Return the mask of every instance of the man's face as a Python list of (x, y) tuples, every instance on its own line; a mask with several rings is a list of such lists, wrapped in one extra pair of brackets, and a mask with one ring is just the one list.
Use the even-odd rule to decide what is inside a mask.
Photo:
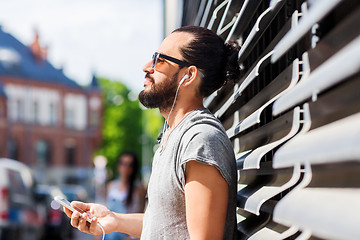
[(139, 101), (147, 108), (154, 108), (165, 109), (170, 108), (174, 100), (177, 88), (178, 71), (170, 78), (168, 78), (163, 81), (156, 84), (152, 76), (145, 77), (152, 81), (151, 88), (149, 89), (145, 89), (139, 93)]
[[(165, 110), (171, 107), (172, 103), (173, 103), (177, 88), (179, 79), (185, 74), (184, 69), (181, 69), (180, 66), (175, 63), (159, 57), (156, 66), (156, 71), (152, 66), (152, 61), (150, 61), (143, 67), (143, 71), (146, 73), (144, 85), (145, 89), (139, 94), (139, 100), (146, 108), (160, 108), (160, 110)], [(173, 33), (165, 39), (157, 51), (158, 52), (178, 59), (183, 60), (180, 52), (180, 48), (189, 41), (191, 36), (187, 33)]]

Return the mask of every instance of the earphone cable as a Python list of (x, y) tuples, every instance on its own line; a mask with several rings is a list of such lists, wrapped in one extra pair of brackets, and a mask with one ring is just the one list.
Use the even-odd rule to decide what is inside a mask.
[(173, 103), (167, 119), (165, 123), (164, 122), (163, 133), (163, 137), (164, 137), (166, 129), (165, 128), (166, 124), (169, 126), (168, 122), (171, 114), (175, 105), (176, 100), (177, 98), (178, 92), (180, 88), (181, 84), (179, 84), (177, 89)]
[(101, 229), (103, 233), (102, 238), (102, 240), (106, 239), (105, 238), (105, 231), (101, 224), (99, 223), (96, 224), (101, 228)]

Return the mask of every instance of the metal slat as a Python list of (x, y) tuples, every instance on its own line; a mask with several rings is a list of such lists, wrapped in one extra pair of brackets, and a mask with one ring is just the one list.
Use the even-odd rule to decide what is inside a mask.
[(198, 11), (196, 17), (194, 21), (194, 25), (198, 26), (199, 25), (202, 18), (202, 16), (204, 16), (206, 8), (205, 10), (205, 6), (207, 2), (207, 0), (201, 0)]
[(221, 118), (232, 105), (236, 102), (238, 97), (241, 95), (244, 90), (259, 74), (269, 63), (270, 58), (273, 53), (272, 49), (285, 34), (291, 25), (296, 24), (297, 15), (297, 12), (292, 15), (292, 19), (286, 24), (282, 27), (282, 29), (270, 43), (266, 48), (257, 61), (255, 62), (247, 73), (239, 80), (240, 86), (228, 100), (223, 104), (219, 110), (215, 112), (215, 116)]
[[(290, 28), (292, 25), (297, 24), (298, 13), (295, 11), (292, 16), (291, 20), (288, 21), (277, 35), (272, 41), (267, 48), (260, 57), (258, 62), (254, 63), (252, 67), (250, 69), (254, 70), (252, 71), (248, 71), (239, 81), (239, 83), (242, 83), (246, 77), (254, 77), (253, 72), (257, 65), (261, 64), (261, 58), (267, 54), (265, 53), (267, 53), (273, 49), (273, 48), (280, 40)], [(222, 94), (226, 88), (223, 87), (213, 93), (208, 97), (204, 100), (204, 105), (205, 107), (209, 107), (213, 105), (217, 100), (217, 99), (225, 97)], [(228, 101), (218, 105), (223, 106), (221, 107), (227, 111), (227, 108), (231, 106), (231, 100), (234, 104), (239, 99), (233, 99), (233, 100), (228, 99)], [(219, 118), (223, 116), (221, 115), (217, 115)]]
[(225, 41), (234, 40), (233, 37), (234, 33), (237, 33), (234, 35), (238, 36), (241, 35), (243, 31), (249, 23), (253, 15), (261, 2), (260, 0), (245, 0), (243, 5), (239, 12), (236, 20)]
[[(325, 0), (309, 1), (305, 0), (275, 1), (246, 0), (236, 1), (198, 1), (192, 5), (199, 7), (197, 17), (193, 14), (183, 15), (188, 18), (193, 18), (205, 26), (212, 24), (212, 28), (223, 38), (235, 40), (242, 46), (238, 59), (244, 74), (237, 83), (229, 83), (208, 97), (203, 103), (220, 119), (232, 141), (239, 171), (237, 206), (237, 226), (240, 233), (239, 239), (275, 240), (280, 239), (360, 239), (358, 224), (360, 219), (360, 190), (359, 176), (360, 164), (360, 131), (359, 126), (360, 118), (348, 120), (360, 114), (359, 81), (360, 77), (359, 38), (359, 8), (355, 0)], [(287, 89), (287, 83), (278, 83), (280, 75), (293, 78), (290, 73), (291, 63), (299, 57), (299, 66), (296, 84)], [(279, 1), (286, 3), (268, 21), (263, 20), (268, 16), (263, 10)], [(209, 16), (222, 2), (224, 5), (210, 22)], [(259, 30), (250, 31), (258, 18)], [(262, 59), (271, 52), (267, 59)], [(194, 22), (187, 18), (187, 22)], [(291, 14), (291, 20), (287, 21)]]
[(204, 103), (203, 103), (205, 107), (209, 107), (209, 106), (212, 102), (217, 97), (218, 93), (219, 90), (218, 90), (216, 91), (215, 91), (205, 99), (204, 98)]
[[(218, 29), (217, 30), (217, 34), (224, 39), (225, 39), (226, 35), (229, 33), (236, 22), (239, 16), (239, 12), (240, 12), (243, 6), (243, 4), (246, 4), (246, 1), (232, 1), (230, 4), (229, 9), (227, 12), (223, 23), (219, 25)], [(227, 40), (224, 41), (227, 42)]]
[(309, 163), (313, 164), (337, 162), (357, 159), (360, 160), (360, 113), (358, 113), (319, 128), (318, 128), (293, 138), (276, 151), (273, 158), (273, 164), (274, 168), (289, 167), (299, 163), (303, 164), (305, 163)]
[[(249, 196), (245, 204), (244, 209), (248, 211), (257, 215), (260, 215), (260, 209), (263, 203), (264, 203), (275, 196), (284, 191), (295, 185), (299, 180), (301, 175), (300, 170), (301, 172), (300, 165), (298, 165), (294, 167), (292, 176), (290, 177), (292, 178), (285, 182), (281, 182), (284, 180), (282, 179), (281, 178), (278, 184), (277, 179), (276, 179), (265, 185), (261, 187), (258, 191), (254, 192), (251, 196)], [(282, 184), (279, 186), (277, 185)]]
[(257, 63), (242, 82), (239, 87), (234, 93), (226, 102), (215, 114), (216, 117), (220, 118), (226, 111), (236, 100), (242, 93), (245, 88), (254, 80), (254, 78), (258, 76), (260, 71), (270, 62), (270, 58), (273, 53), (272, 51), (271, 51), (257, 62)]
[(233, 25), (236, 19), (236, 16), (233, 16), (232, 20), (228, 24), (224, 26), (224, 23), (229, 11), (232, 1), (233, 0), (228, 0), (228, 2), (226, 6), (226, 8), (224, 12), (220, 22), (216, 31), (217, 34), (220, 35), (230, 27), (231, 27), (232, 23)]
[[(213, 30), (212, 28), (213, 28), (216, 18), (217, 20), (218, 14), (224, 7), (226, 7), (224, 11), (226, 13), (228, 9), (231, 2), (231, 0), (225, 0), (217, 6), (214, 10), (212, 14), (212, 16), (207, 27), (208, 29)], [(223, 21), (223, 16), (221, 20), (222, 21)], [(224, 16), (226, 14), (222, 15)]]
[(349, 161), (342, 161), (334, 163), (320, 164), (311, 164), (311, 182), (305, 187), (312, 188), (360, 188), (360, 164), (359, 160), (353, 160)]
[(360, 71), (360, 60), (359, 56), (360, 48), (360, 35), (346, 46), (313, 71), (306, 80), (302, 80), (290, 91), (275, 102), (273, 106), (273, 114), (277, 115), (294, 106), (297, 104), (302, 102), (311, 97), (315, 97), (324, 90), (344, 80), (348, 77)]
[(260, 167), (260, 162), (263, 156), (270, 151), (279, 146), (294, 136), (299, 131), (300, 127), (300, 112), (299, 108), (295, 108), (294, 111), (292, 126), (289, 132), (283, 137), (277, 140), (259, 147), (254, 150), (242, 160), (243, 162), (243, 169), (247, 169), (258, 168)]
[[(236, 155), (236, 159), (238, 169), (258, 169), (260, 166), (262, 157), (267, 153), (282, 144), (286, 141), (292, 137), (297, 133), (297, 136), (301, 135), (309, 131), (311, 125), (311, 121), (310, 112), (308, 104), (304, 104), (302, 112), (303, 112), (302, 129), (298, 132), (300, 125), (300, 120), (294, 121), (291, 129), (288, 134), (281, 138), (268, 144), (266, 144), (255, 149), (239, 153)], [(297, 120), (299, 117), (298, 115), (293, 115)]]
[(315, 48), (310, 49), (308, 52), (310, 63), (310, 67), (312, 71), (324, 62), (338, 51), (345, 46), (352, 40), (360, 34), (360, 28), (358, 27), (360, 20), (360, 8), (359, 8), (351, 14), (342, 21), (337, 25), (324, 37), (317, 43)]
[(229, 138), (231, 138), (235, 135), (260, 122), (260, 116), (264, 109), (288, 91), (295, 86), (299, 78), (299, 62), (297, 58), (293, 63), (280, 74), (267, 86), (253, 98), (243, 107), (239, 109), (241, 122), (239, 122), (233, 127), (227, 131)]
[(312, 26), (320, 20), (341, 2), (341, 0), (319, 0), (317, 1), (312, 1), (312, 5), (308, 12), (299, 20), (299, 24), (295, 27), (290, 30), (278, 44), (274, 49), (276, 53), (272, 57), (271, 61), (274, 63), (299, 40), (304, 34), (310, 30)]
[(274, 4), (271, 4), (269, 8), (268, 8), (260, 15), (252, 29), (246, 39), (239, 52), (238, 56), (239, 62), (243, 61), (247, 55), (252, 49), (262, 35), (269, 26), (272, 21), (284, 3), (284, 1), (280, 0), (276, 0), (278, 1), (274, 1), (273, 0)]
[(314, 129), (349, 116), (358, 112), (360, 112), (360, 100), (359, 96), (360, 82), (360, 73), (355, 78), (351, 78), (342, 84), (320, 96), (315, 102), (310, 102), (309, 104), (311, 119), (311, 129)]
[(248, 240), (281, 240), (286, 239), (292, 236), (298, 232), (298, 228), (292, 227), (287, 230), (283, 232), (279, 232), (274, 230), (270, 227), (264, 227), (249, 237)]
[(213, 0), (208, 0), (204, 13), (201, 20), (200, 25), (201, 27), (205, 27), (205, 23), (206, 24), (209, 13), (210, 13), (213, 2)]
[[(244, 135), (238, 137), (239, 141), (239, 148), (241, 152), (258, 148), (260, 146), (274, 142), (286, 136), (291, 130), (293, 126), (293, 121), (299, 121), (299, 109), (297, 108), (270, 122), (265, 125), (250, 132)], [(233, 140), (235, 139), (230, 139)]]
[(209, 108), (213, 113), (217, 111), (226, 101), (234, 92), (238, 87), (238, 84), (234, 84), (230, 82), (229, 82), (216, 92), (216, 94), (208, 96), (213, 99), (211, 99), (204, 104), (206, 104), (205, 106)]
[(275, 206), (274, 215), (274, 221), (275, 221), (288, 226), (297, 226), (306, 232), (310, 232), (317, 236), (326, 239), (360, 239), (360, 233), (358, 225), (360, 221), (360, 210), (359, 206), (360, 198), (360, 189), (346, 188), (305, 188), (291, 191)]
[[(303, 180), (274, 207), (274, 220), (287, 226), (295, 227), (302, 230), (301, 238), (308, 239), (311, 235), (311, 239), (318, 239), (319, 236), (322, 239), (358, 239), (360, 232), (354, 228), (359, 217), (360, 208), (357, 203), (360, 196), (360, 177), (358, 173), (360, 168), (360, 161), (353, 161), (312, 165), (308, 163), (305, 164)], [(348, 222), (351, 226), (346, 226)], [(345, 229), (349, 227), (352, 230)], [(306, 212), (302, 213), (306, 208)]]
[(246, 217), (243, 221), (239, 222), (238, 221), (237, 228), (238, 230), (240, 235), (240, 239), (245, 239), (253, 234), (258, 231), (261, 226), (265, 226), (270, 220), (271, 222), (271, 218), (270, 214), (263, 214), (259, 216), (253, 215), (246, 215)]

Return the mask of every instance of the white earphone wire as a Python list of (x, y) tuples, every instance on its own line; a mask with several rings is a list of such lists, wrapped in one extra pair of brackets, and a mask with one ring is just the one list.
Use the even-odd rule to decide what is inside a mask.
[(175, 105), (176, 100), (177, 98), (178, 92), (182, 83), (183, 83), (185, 79), (189, 78), (190, 77), (186, 74), (180, 81), (177, 88), (174, 100), (170, 111), (168, 116), (166, 120), (166, 122), (164, 122), (163, 131), (162, 137), (163, 136), (164, 136), (167, 129), (165, 129), (166, 125), (166, 123), (169, 127), (168, 123), (169, 119)]
[(102, 240), (106, 239), (105, 238), (105, 231), (101, 224), (99, 223), (96, 224), (101, 228), (101, 229), (103, 233), (102, 238)]

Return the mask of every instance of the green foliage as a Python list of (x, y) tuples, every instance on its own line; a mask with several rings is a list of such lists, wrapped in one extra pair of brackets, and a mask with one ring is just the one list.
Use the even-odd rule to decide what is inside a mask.
[(161, 130), (163, 122), (163, 119), (161, 115), (158, 110), (159, 109), (145, 109), (147, 110), (143, 110), (144, 122), (144, 126), (146, 135), (148, 136), (157, 138), (159, 134), (159, 130)]
[[(127, 151), (133, 151), (142, 159), (142, 154), (144, 147), (148, 149), (153, 147), (156, 141), (162, 122), (160, 115), (157, 110), (142, 110), (139, 101), (129, 99), (130, 90), (123, 84), (117, 81), (113, 81), (103, 78), (98, 78), (99, 85), (103, 92), (104, 109), (103, 120), (103, 130), (102, 128), (103, 139), (101, 147), (96, 153), (98, 155), (104, 155), (108, 160), (108, 167), (114, 174), (116, 171), (117, 159), (122, 152)], [(153, 139), (153, 141), (144, 141), (144, 139)], [(142, 144), (147, 144), (147, 146), (142, 146)]]

